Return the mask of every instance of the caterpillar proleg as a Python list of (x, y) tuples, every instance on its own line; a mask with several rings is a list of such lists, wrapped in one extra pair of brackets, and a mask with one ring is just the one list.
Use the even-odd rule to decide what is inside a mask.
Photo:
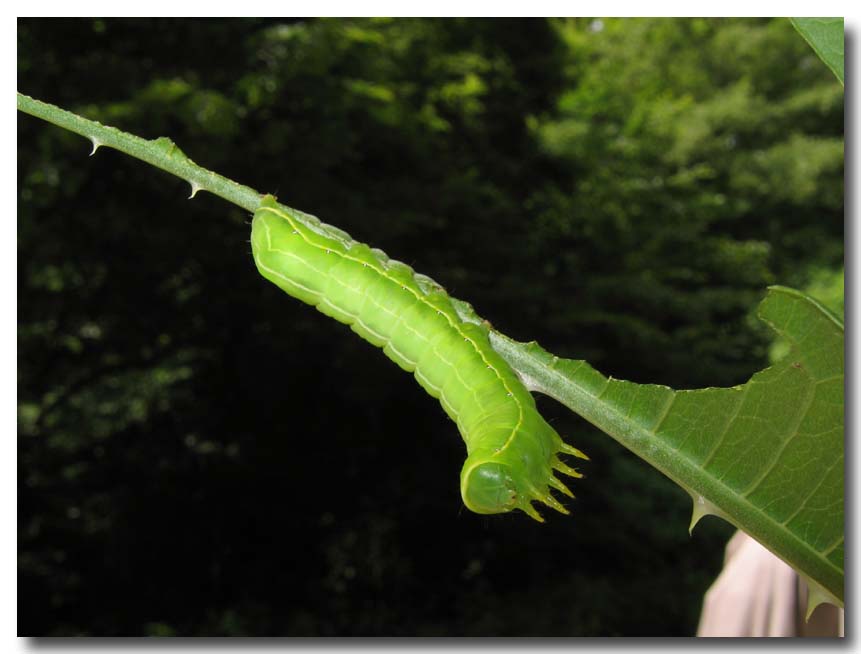
[(468, 455), (461, 472), (460, 487), (464, 505), (475, 513), (491, 514), (520, 509), (536, 520), (544, 521), (531, 502), (538, 500), (563, 513), (569, 513), (551, 493), (551, 488), (573, 497), (568, 488), (553, 475), (555, 470), (576, 478), (582, 475), (561, 461), (561, 452), (585, 459), (585, 454), (565, 443), (537, 411), (534, 399), (505, 360), (490, 345), (487, 326), (461, 320), (443, 287), (380, 251), (353, 240), (346, 233), (282, 205), (267, 194), (253, 216), (251, 244), (258, 272), (290, 295), (316, 307), (321, 312), (351, 327), (357, 334), (379, 348), (405, 371), (411, 372), (426, 391), (440, 401), (445, 412), (454, 420), (466, 445)]

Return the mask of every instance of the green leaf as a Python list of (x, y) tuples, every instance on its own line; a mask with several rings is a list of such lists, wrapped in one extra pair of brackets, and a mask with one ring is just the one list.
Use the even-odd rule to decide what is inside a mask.
[(597, 426), (686, 489), (695, 501), (692, 526), (704, 515), (717, 514), (747, 532), (826, 592), (826, 597), (842, 605), (844, 541), (843, 398), (843, 326), (841, 321), (808, 296), (785, 287), (771, 287), (759, 308), (759, 317), (792, 344), (789, 355), (776, 365), (756, 373), (747, 383), (736, 387), (677, 391), (665, 386), (637, 384), (605, 377), (584, 361), (558, 359), (535, 344), (518, 343), (493, 333), (493, 345), (512, 363), (532, 389), (550, 395)]
[(790, 18), (792, 24), (811, 46), (819, 57), (834, 73), (843, 85), (844, 81), (844, 18)]

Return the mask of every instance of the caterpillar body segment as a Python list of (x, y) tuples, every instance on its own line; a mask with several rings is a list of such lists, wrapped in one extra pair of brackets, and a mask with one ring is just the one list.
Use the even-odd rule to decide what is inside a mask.
[(551, 495), (550, 488), (573, 497), (567, 487), (553, 475), (554, 469), (572, 476), (582, 476), (559, 460), (560, 452), (587, 458), (563, 441), (537, 411), (534, 399), (505, 360), (490, 345), (487, 326), (462, 321), (444, 290), (429, 278), (414, 273), (411, 268), (309, 216), (278, 204), (273, 196), (266, 196), (253, 216), (251, 241), (254, 260), (260, 273), (290, 295), (317, 308), (321, 312), (351, 327), (359, 336), (378, 347), (401, 368), (412, 373), (423, 388), (440, 401), (445, 411), (456, 423), (467, 448), (468, 457), (461, 472), (460, 488), (464, 504), (475, 513), (492, 514), (519, 509), (541, 522), (542, 518), (530, 504), (536, 500), (564, 513), (568, 511)]

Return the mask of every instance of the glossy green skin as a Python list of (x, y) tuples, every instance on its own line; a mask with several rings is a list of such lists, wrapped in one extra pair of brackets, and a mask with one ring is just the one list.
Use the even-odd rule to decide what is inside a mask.
[(307, 215), (278, 204), (272, 196), (266, 196), (253, 217), (251, 244), (258, 271), (286, 292), (350, 327), (405, 370), (413, 373), (423, 389), (439, 400), (447, 414), (455, 421), (467, 447), (468, 456), (461, 473), (461, 492), (465, 505), (474, 512), (485, 514), (506, 512), (519, 508), (538, 520), (542, 519), (530, 503), (537, 499), (563, 512), (567, 512), (548, 491), (550, 486), (570, 496), (570, 492), (553, 474), (553, 468), (575, 476), (581, 476), (558, 459), (559, 451), (586, 458), (577, 450), (566, 444), (538, 413), (533, 398), (512, 369), (489, 344), (488, 328), (461, 320), (444, 290), (426, 277), (416, 275), (410, 267), (351, 239), (348, 235)]

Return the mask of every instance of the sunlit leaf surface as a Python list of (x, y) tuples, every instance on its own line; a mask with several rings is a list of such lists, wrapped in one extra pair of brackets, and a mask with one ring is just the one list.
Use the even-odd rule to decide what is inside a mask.
[(792, 344), (789, 354), (779, 363), (754, 375), (747, 383), (735, 387), (677, 391), (665, 386), (637, 384), (605, 377), (584, 361), (558, 359), (536, 345), (497, 339), (495, 346), (517, 356), (516, 363), (534, 389), (551, 395), (612, 436), (688, 490), (694, 501), (694, 521), (709, 513), (722, 516), (757, 539), (837, 599), (842, 602), (844, 545), (843, 392), (843, 323), (810, 298), (792, 289), (773, 286), (759, 308), (759, 317)]

